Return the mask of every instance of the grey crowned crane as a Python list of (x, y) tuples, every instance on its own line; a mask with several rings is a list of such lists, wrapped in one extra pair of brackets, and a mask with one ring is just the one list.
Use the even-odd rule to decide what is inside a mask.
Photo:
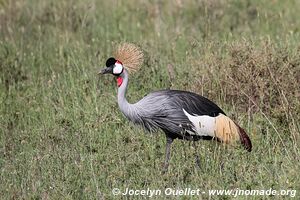
[(100, 71), (100, 74), (113, 74), (117, 80), (118, 91), (117, 98), (119, 107), (122, 113), (131, 121), (135, 124), (141, 125), (142, 127), (151, 132), (161, 129), (166, 134), (166, 154), (163, 171), (167, 171), (169, 165), (171, 144), (175, 138), (192, 141), (197, 141), (201, 139), (213, 139), (223, 143), (231, 144), (238, 141), (250, 152), (252, 148), (251, 142), (245, 131), (235, 122), (228, 117), (216, 104), (204, 97), (197, 94), (186, 91), (174, 90), (163, 90), (152, 92), (134, 104), (129, 103), (126, 98), (126, 91), (129, 79), (129, 72), (135, 71), (139, 68), (143, 61), (143, 54), (141, 50), (133, 44), (127, 43), (123, 43), (116, 49), (114, 57), (109, 58), (106, 62), (106, 67)]

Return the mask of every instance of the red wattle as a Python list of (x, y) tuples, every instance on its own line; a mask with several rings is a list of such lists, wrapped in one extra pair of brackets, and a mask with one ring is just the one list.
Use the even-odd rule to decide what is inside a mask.
[(118, 87), (120, 87), (123, 81), (123, 78), (121, 77), (117, 77), (117, 83)]

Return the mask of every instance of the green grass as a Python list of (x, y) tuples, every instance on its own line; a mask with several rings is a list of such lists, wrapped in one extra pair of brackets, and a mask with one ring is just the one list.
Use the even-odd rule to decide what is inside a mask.
[[(191, 188), (206, 191), (210, 189), (287, 189), (298, 190), (295, 199), (299, 198), (300, 140), (299, 128), (300, 98), (300, 32), (300, 1), (249, 1), (224, 0), (220, 1), (176, 1), (168, 3), (161, 1), (90, 1), (68, 0), (59, 1), (15, 0), (1, 0), (0, 5), (0, 146), (0, 166), (1, 170), (0, 199), (120, 199), (112, 195), (112, 188), (148, 189)], [(198, 142), (198, 149), (201, 159), (201, 170), (196, 167), (194, 159), (195, 148), (190, 143), (176, 140), (173, 145), (169, 172), (162, 176), (161, 169), (164, 158), (165, 138), (163, 134), (145, 134), (142, 129), (135, 127), (126, 120), (119, 111), (116, 100), (116, 83), (111, 76), (98, 77), (97, 73), (111, 54), (114, 44), (123, 41), (138, 43), (145, 52), (145, 65), (130, 81), (128, 98), (132, 103), (153, 90), (164, 88), (184, 89), (196, 92), (212, 99), (245, 128), (252, 139), (253, 150), (250, 154), (239, 148), (227, 148), (220, 144), (208, 141)], [(179, 199), (231, 199), (231, 196), (180, 196)], [(282, 199), (290, 196), (241, 196), (237, 199)], [(142, 196), (124, 197), (121, 198), (143, 198)], [(174, 72), (168, 73), (170, 63)], [(168, 198), (159, 195), (157, 199)]]

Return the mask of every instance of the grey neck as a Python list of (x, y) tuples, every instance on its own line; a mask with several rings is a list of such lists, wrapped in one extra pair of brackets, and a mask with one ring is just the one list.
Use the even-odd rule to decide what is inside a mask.
[(117, 95), (118, 100), (118, 104), (120, 109), (125, 116), (129, 117), (130, 114), (132, 109), (132, 104), (128, 103), (128, 102), (126, 98), (126, 93), (128, 82), (128, 73), (126, 69), (125, 68), (123, 72), (120, 76), (123, 78), (123, 81), (121, 85), (118, 89), (118, 97)]
[[(156, 122), (148, 118), (144, 118), (141, 116), (149, 116), (149, 114), (147, 114), (147, 110), (146, 110), (142, 108), (146, 106), (141, 106), (140, 104), (141, 100), (136, 103), (132, 104), (128, 103), (128, 102), (126, 98), (126, 91), (128, 84), (128, 72), (124, 69), (123, 73), (120, 75), (123, 79), (123, 81), (121, 85), (118, 89), (118, 104), (121, 111), (129, 120), (136, 124), (140, 124), (141, 125), (148, 130), (152, 131), (152, 127), (154, 129), (158, 127)], [(150, 109), (150, 113), (153, 109), (154, 108)]]

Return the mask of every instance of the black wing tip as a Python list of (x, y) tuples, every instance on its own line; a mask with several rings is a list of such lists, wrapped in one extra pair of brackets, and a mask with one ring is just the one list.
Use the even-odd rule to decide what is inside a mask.
[(241, 128), (238, 124), (234, 122), (238, 128), (239, 130), (239, 134), (241, 142), (241, 143), (248, 152), (251, 152), (252, 150), (252, 143), (249, 137), (246, 132), (245, 132), (243, 128)]
[(248, 140), (243, 142), (243, 144), (245, 148), (248, 152), (251, 152), (252, 150), (252, 144), (250, 139), (248, 137)]

